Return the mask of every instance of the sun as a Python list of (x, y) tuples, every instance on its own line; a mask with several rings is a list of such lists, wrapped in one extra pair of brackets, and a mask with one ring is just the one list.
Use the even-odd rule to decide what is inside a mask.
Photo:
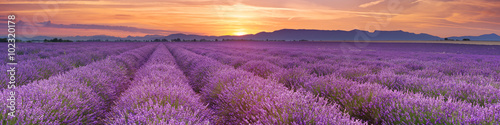
[(247, 34), (249, 33), (243, 32), (234, 32), (236, 33), (232, 33), (237, 36), (242, 36)]

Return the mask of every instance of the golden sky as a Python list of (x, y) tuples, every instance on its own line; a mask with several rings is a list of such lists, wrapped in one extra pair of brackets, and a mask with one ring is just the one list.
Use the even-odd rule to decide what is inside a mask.
[(82, 0), (0, 0), (0, 21), (6, 21), (8, 14), (15, 14), (17, 21), (21, 21), (17, 33), (28, 37), (33, 36), (72, 36), (107, 35), (123, 37), (129, 36), (160, 35), (166, 35), (174, 33), (179, 33), (205, 35), (232, 35), (253, 34), (263, 31), (269, 32), (281, 29), (310, 29), (333, 30), (349, 30), (358, 29), (371, 31), (378, 30), (402, 30), (417, 33), (426, 33), (443, 37), (467, 35), (477, 35), (493, 33), (500, 34), (500, 2), (496, 0)]

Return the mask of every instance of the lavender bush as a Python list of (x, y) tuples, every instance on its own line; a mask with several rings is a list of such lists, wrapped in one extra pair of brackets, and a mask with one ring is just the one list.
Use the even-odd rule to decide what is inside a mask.
[[(285, 87), (274, 82), (257, 77), (250, 73), (240, 70), (236, 70), (229, 66), (223, 65), (215, 61), (180, 48), (170, 46), (171, 51), (177, 60), (189, 60), (189, 62), (179, 63), (182, 69), (187, 69), (188, 76), (197, 76), (200, 80), (205, 81), (202, 85), (196, 84), (201, 87), (202, 99), (209, 103), (217, 116), (215, 124), (364, 124), (356, 120), (353, 120), (347, 115), (341, 112), (336, 105), (327, 105), (327, 101), (321, 98), (315, 97), (311, 94), (302, 90), (296, 92), (287, 90)], [(197, 67), (191, 68), (185, 68), (193, 65)], [(194, 74), (190, 72), (199, 72)]]
[[(111, 84), (115, 84), (119, 85), (122, 83), (113, 83), (113, 78), (117, 78), (124, 77), (117, 74), (109, 74), (98, 72), (90, 72), (98, 69), (114, 68), (107, 65), (99, 65), (116, 62), (110, 65), (121, 65), (113, 59), (125, 59), (131, 55), (140, 55), (135, 59), (146, 58), (152, 51), (152, 46), (146, 46), (122, 54), (102, 61), (93, 63), (87, 66), (74, 69), (68, 73), (63, 74), (52, 77), (46, 80), (37, 81), (31, 84), (15, 88), (14, 91), (19, 94), (16, 100), (17, 107), (16, 112), (16, 118), (6, 115), (11, 110), (6, 107), (0, 109), (1, 113), (2, 123), (9, 124), (96, 124), (100, 122), (109, 106), (107, 103), (115, 95), (120, 93), (113, 93), (113, 88)], [(1, 94), (2, 102), (9, 104), (7, 98), (10, 91), (4, 89)], [(141, 60), (129, 60), (128, 64), (140, 63)], [(122, 69), (122, 71), (130, 72), (130, 69)], [(111, 70), (118, 70), (116, 69), (108, 69)]]
[(211, 119), (211, 111), (207, 109), (205, 105), (201, 103), (198, 95), (192, 90), (182, 72), (176, 66), (175, 60), (165, 46), (160, 45), (152, 55), (147, 63), (138, 70), (129, 89), (125, 91), (116, 104), (109, 115), (107, 120), (109, 124), (209, 124)]
[[(256, 53), (263, 53), (269, 57), (276, 56), (267, 60), (284, 69), (274, 71), (274, 79), (292, 89), (303, 88), (316, 94), (325, 97), (331, 101), (338, 104), (355, 117), (376, 124), (493, 124), (498, 123), (498, 113), (488, 111), (492, 104), (496, 104), (498, 100), (498, 83), (495, 79), (498, 72), (484, 68), (490, 66), (494, 69), (498, 69), (498, 63), (493, 63), (493, 58), (471, 60), (467, 58), (461, 58), (445, 56), (429, 56), (423, 58), (419, 61), (389, 56), (384, 53), (366, 54), (366, 56), (354, 55), (348, 63), (342, 62), (335, 56), (322, 56), (315, 59), (308, 58), (312, 61), (302, 60), (307, 65), (296, 65), (310, 70), (308, 72), (294, 66), (281, 65), (293, 61), (285, 61), (290, 57), (302, 58), (301, 54), (308, 57), (312, 54), (289, 53), (280, 48), (271, 49), (251, 49)], [(216, 59), (223, 54), (243, 56), (250, 60), (260, 60), (247, 56), (240, 51), (232, 51), (230, 47), (222, 47), (211, 49), (206, 49), (194, 51)], [(473, 63), (452, 64), (437, 68), (433, 65), (445, 65), (436, 60), (464, 61)], [(324, 65), (328, 63), (332, 63), (336, 65), (327, 65), (329, 70), (320, 73), (310, 65)], [(345, 79), (340, 82), (329, 81), (323, 82), (317, 80), (324, 79)], [(259, 71), (246, 68), (246, 70), (258, 75)], [(195, 50), (197, 46), (185, 46), (189, 49)], [(474, 62), (488, 60), (486, 64)], [(346, 83), (339, 86), (330, 86), (333, 84)], [(320, 78), (316, 78), (308, 74), (315, 74)], [(386, 113), (395, 114), (390, 117)], [(409, 114), (404, 116), (396, 114)], [(368, 92), (359, 90), (370, 90)], [(268, 50), (278, 50), (272, 52)], [(220, 53), (215, 55), (210, 53)], [(368, 83), (378, 83), (379, 85)], [(238, 50), (242, 48), (233, 48)], [(371, 58), (377, 61), (369, 60)], [(474, 70), (473, 68), (483, 70)], [(321, 77), (327, 75), (325, 78)]]
[[(93, 51), (85, 51), (85, 49), (81, 48), (80, 49), (68, 50), (69, 52), (58, 56), (48, 55), (49, 57), (43, 59), (39, 59), (23, 60), (18, 58), (17, 60), (21, 60), (17, 63), (20, 64), (16, 66), (18, 70), (16, 74), (17, 82), (17, 86), (19, 86), (30, 83), (37, 80), (46, 79), (50, 77), (71, 69), (86, 65), (96, 61), (102, 60), (108, 56), (119, 54), (119, 53), (131, 47), (128, 45), (116, 46), (118, 45), (107, 45), (101, 46), (97, 48)], [(7, 88), (6, 83), (8, 79), (7, 75), (2, 75), (0, 78), (0, 83), (2, 83), (1, 89)], [(95, 44), (88, 43), (86, 44), (77, 44), (80, 46), (94, 48)], [(64, 50), (66, 46), (62, 45), (56, 45), (52, 46), (53, 48), (60, 47), (60, 48), (54, 51)], [(3, 64), (0, 69), (7, 70), (8, 66)], [(83, 54), (79, 52), (84, 51)], [(54, 52), (59, 53), (60, 52)]]
[[(363, 48), (343, 47), (352, 43), (320, 42), (201, 42), (187, 43), (67, 43), (19, 44), (17, 85), (15, 89), (2, 89), (0, 93), (1, 103), (10, 104), (8, 99), (11, 91), (16, 92), (16, 118), (8, 116), (9, 106), (0, 107), (1, 124), (247, 124), (416, 124), (500, 124), (500, 47), (450, 44), (373, 43)], [(3, 83), (7, 82), (7, 74), (0, 77)], [(0, 61), (7, 62), (6, 58), (2, 56)], [(3, 65), (0, 70), (6, 70), (7, 66)]]

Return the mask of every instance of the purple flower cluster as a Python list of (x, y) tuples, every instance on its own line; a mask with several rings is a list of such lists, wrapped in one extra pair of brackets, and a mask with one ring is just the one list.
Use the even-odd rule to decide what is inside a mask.
[(116, 102), (116, 104), (108, 115), (107, 120), (107, 124), (115, 124), (119, 125), (126, 124), (209, 124), (212, 117), (212, 113), (204, 104), (200, 102), (200, 97), (190, 87), (187, 80), (180, 69), (176, 65), (175, 60), (165, 46), (161, 44), (150, 57), (148, 61), (135, 73), (135, 76), (128, 90), (125, 91)]
[[(51, 77), (46, 80), (35, 81), (34, 83), (19, 87), (13, 90), (17, 93), (16, 104), (16, 117), (11, 117), (6, 114), (11, 110), (6, 107), (0, 107), (2, 123), (7, 124), (98, 124), (109, 107), (108, 103), (119, 94), (121, 86), (126, 85), (123, 81), (126, 75), (133, 72), (125, 67), (135, 66), (130, 64), (140, 64), (146, 60), (153, 50), (153, 46), (149, 45), (144, 47), (138, 48), (104, 60), (92, 63), (86, 66), (73, 69), (67, 73)], [(7, 98), (10, 91), (6, 90), (1, 90), (0, 99), (4, 104), (8, 104)], [(118, 61), (125, 61), (123, 64)]]
[[(120, 44), (116, 44), (100, 42), (81, 42), (76, 43), (16, 43), (16, 60), (21, 61), (33, 60), (40, 59), (46, 59), (75, 53), (86, 52), (96, 52), (105, 51), (110, 49), (121, 48), (120, 52), (123, 52), (131, 48), (131, 43)], [(8, 61), (6, 57), (8, 51), (2, 51), (0, 54), (3, 54), (0, 57), (0, 62), (4, 63)], [(101, 49), (103, 48), (109, 48), (107, 49)]]
[[(498, 103), (499, 97), (498, 80), (496, 76), (499, 70), (498, 62), (494, 63), (495, 58), (485, 58), (473, 60), (466, 58), (435, 56), (430, 56), (420, 59), (424, 61), (409, 60), (402, 57), (393, 57), (381, 52), (362, 55), (346, 58), (338, 56), (316, 54), (318, 58), (301, 58), (313, 56), (314, 51), (303, 51), (298, 54), (296, 50), (283, 48), (263, 49), (236, 48), (224, 46), (220, 47), (204, 47), (204, 50), (197, 49), (197, 46), (184, 46), (195, 52), (204, 54), (217, 60), (219, 56), (244, 57), (254, 63), (260, 61), (260, 65), (269, 64), (252, 56), (245, 56), (246, 50), (265, 55), (268, 61), (280, 67), (268, 72), (273, 72), (271, 78), (293, 89), (301, 88), (326, 98), (330, 101), (338, 104), (354, 117), (376, 124), (499, 124), (499, 112), (493, 112), (499, 110), (494, 105)], [(471, 62), (479, 60), (486, 63), (453, 64), (443, 68), (434, 66), (434, 64), (446, 65), (435, 59), (440, 59), (444, 58), (448, 61), (462, 61)], [(265, 70), (269, 68), (255, 69), (241, 67), (241, 68), (264, 78), (258, 70)], [(318, 66), (329, 67), (319, 70), (313, 68)], [(283, 65), (284, 64), (300, 64), (295, 66)], [(300, 62), (294, 59), (287, 58), (300, 58)], [(348, 60), (349, 62), (342, 62), (338, 60)], [(485, 67), (493, 68), (485, 71)], [(371, 57), (375, 60), (367, 60)], [(277, 50), (271, 52), (268, 50)]]
[(450, 80), (442, 80), (434, 78), (424, 78), (408, 75), (397, 75), (392, 72), (388, 71), (382, 71), (377, 74), (373, 74), (365, 76), (367, 82), (373, 83), (377, 83), (399, 91), (410, 91), (416, 93), (421, 93), (424, 95), (431, 97), (436, 97), (443, 96), (447, 99), (454, 100), (462, 100), (474, 104), (483, 106), (486, 104), (490, 104), (499, 103), (500, 99), (500, 89), (494, 87), (490, 85), (483, 85), (471, 84), (464, 81)]
[[(42, 59), (41, 58), (28, 60), (20, 60), (15, 68), (17, 69), (16, 76), (16, 85), (19, 86), (25, 85), (37, 80), (46, 79), (50, 77), (71, 69), (86, 65), (96, 61), (101, 60), (109, 56), (118, 54), (122, 51), (132, 47), (129, 45), (122, 45), (118, 46), (114, 44), (100, 46), (93, 51), (86, 51), (82, 48), (77, 48), (70, 50), (66, 50), (64, 45), (52, 45), (52, 47), (60, 47), (58, 50), (52, 50), (57, 52), (53, 53), (60, 53), (58, 51), (62, 51), (64, 50), (69, 52), (60, 55)], [(6, 83), (8, 79), (7, 75), (0, 76), (1, 89), (7, 88)], [(88, 43), (84, 44), (80, 43), (79, 46), (88, 47), (92, 48), (95, 44)], [(0, 70), (5, 71), (10, 66), (4, 65), (0, 66)]]
[[(437, 124), (500, 124), (500, 55), (500, 46), (485, 46), (434, 44), (414, 44), (374, 43), (362, 48), (347, 43), (293, 42), (199, 42), (195, 43), (65, 43), (26, 44), (18, 50), (19, 60), (17, 79), (18, 83), (15, 89), (1, 89), (0, 102), (7, 104), (11, 103), (8, 99), (11, 91), (16, 92), (16, 118), (9, 116), (10, 107), (0, 107), (0, 124), (246, 124)], [(6, 76), (0, 76), (1, 82), (7, 82)], [(1, 66), (0, 70), (6, 70), (6, 66)]]
[(313, 79), (305, 84), (305, 89), (337, 103), (343, 107), (353, 116), (376, 124), (461, 124), (483, 124), (498, 123), (498, 117), (492, 117), (491, 115), (499, 114), (491, 111), (486, 108), (463, 102), (450, 100), (448, 101), (443, 101), (443, 97), (433, 98), (429, 98), (419, 94), (405, 93), (386, 89), (385, 87), (377, 84), (359, 84), (353, 81), (352, 81), (332, 75)]
[(260, 61), (254, 60), (256, 61), (251, 61), (244, 63), (245, 64), (238, 68), (240, 68), (246, 71), (251, 72), (263, 78), (267, 78), (272, 74), (279, 70), (280, 68), (277, 66), (270, 63), (266, 61)]
[(341, 112), (336, 105), (329, 105), (326, 100), (317, 97), (303, 90), (293, 91), (288, 90), (283, 86), (270, 80), (263, 79), (243, 70), (238, 70), (231, 67), (181, 48), (171, 45), (169, 48), (189, 78), (196, 78), (196, 81), (190, 81), (194, 87), (199, 88), (202, 95), (202, 99), (209, 104), (214, 111), (216, 116), (214, 123), (219, 124), (364, 124), (358, 121), (350, 119), (348, 115)]

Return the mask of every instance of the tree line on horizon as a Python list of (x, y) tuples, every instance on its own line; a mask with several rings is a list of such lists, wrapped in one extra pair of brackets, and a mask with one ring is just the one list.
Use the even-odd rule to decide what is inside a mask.
[[(75, 41), (66, 39), (58, 38), (55, 38), (51, 39), (44, 39), (43, 41), (39, 40), (30, 40), (24, 41), (17, 39), (16, 38), (16, 42), (25, 42), (29, 43), (34, 42), (209, 42), (228, 41), (288, 41), (286, 40), (272, 40), (268, 39), (264, 40), (246, 39), (212, 39), (214, 40), (206, 39), (182, 39), (178, 38), (174, 39), (167, 40), (169, 39), (164, 39), (144, 40), (127, 40), (129, 39), (122, 40), (124, 39), (112, 40), (112, 41), (107, 39), (105, 40), (97, 39), (81, 40), (77, 40)], [(445, 38), (442, 40), (447, 41), (471, 41), (471, 39), (465, 38), (461, 40), (459, 39), (455, 39)], [(0, 38), (0, 42), (8, 42), (8, 38)], [(301, 41), (299, 42), (310, 41), (308, 40), (302, 39), (300, 40), (290, 40), (293, 41)]]

